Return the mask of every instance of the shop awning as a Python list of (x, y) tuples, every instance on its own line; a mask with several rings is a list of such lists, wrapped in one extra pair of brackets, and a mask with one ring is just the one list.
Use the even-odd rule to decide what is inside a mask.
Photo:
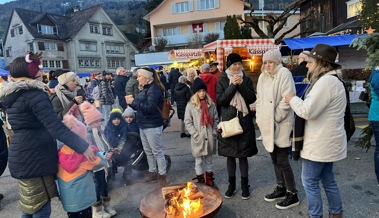
[(192, 59), (179, 59), (177, 60), (169, 59), (170, 54), (168, 53), (170, 52), (157, 52), (153, 53), (135, 54), (135, 60), (136, 66), (141, 66), (160, 65), (167, 65), (171, 64), (175, 62), (188, 62)]
[(351, 43), (357, 36), (356, 34), (350, 34), (352, 35), (331, 36), (323, 36), (307, 38), (294, 38), (284, 39), (285, 44), (291, 49), (293, 50), (297, 50), (310, 49), (314, 47), (318, 44), (327, 44), (331, 46), (349, 46)]

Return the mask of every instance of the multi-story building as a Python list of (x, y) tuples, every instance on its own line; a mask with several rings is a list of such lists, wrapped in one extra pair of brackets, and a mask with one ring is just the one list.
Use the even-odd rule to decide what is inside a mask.
[(128, 68), (135, 66), (134, 55), (137, 51), (135, 47), (117, 27), (100, 5), (86, 9), (77, 11), (70, 15), (64, 16), (27, 10), (17, 8), (13, 10), (5, 38), (4, 47), (6, 63), (9, 64), (17, 57), (24, 56), (29, 52), (42, 52), (43, 67), (51, 70), (60, 69), (68, 69), (80, 73), (86, 73), (105, 70), (114, 71), (117, 67), (122, 66)]

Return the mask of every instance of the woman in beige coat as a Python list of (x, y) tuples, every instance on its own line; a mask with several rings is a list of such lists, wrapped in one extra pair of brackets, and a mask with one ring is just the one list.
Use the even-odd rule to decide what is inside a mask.
[[(213, 180), (214, 180), (212, 166), (212, 156), (215, 151), (217, 127), (219, 121), (216, 107), (209, 95), (206, 93), (207, 87), (205, 83), (199, 78), (195, 78), (192, 89), (194, 93), (186, 107), (184, 122), (187, 129), (191, 137), (191, 146), (192, 154), (195, 158), (195, 165), (196, 177), (193, 179), (197, 179), (199, 183), (204, 183), (210, 186), (217, 188)], [(203, 177), (205, 172), (205, 178)]]
[(290, 147), (290, 142), (289, 138), (291, 133), (294, 121), (294, 114), (290, 107), (284, 101), (284, 97), (292, 93), (296, 93), (294, 82), (290, 71), (281, 64), (281, 52), (277, 49), (273, 49), (266, 52), (263, 56), (262, 72), (258, 80), (257, 89), (256, 120), (262, 135), (264, 147), (270, 154), (274, 167), (277, 182), (277, 186), (273, 193), (266, 195), (264, 199), (269, 202), (273, 202), (277, 200), (283, 200), (276, 204), (276, 208), (281, 209), (287, 209), (299, 204), (293, 172), (289, 162), (288, 148)]

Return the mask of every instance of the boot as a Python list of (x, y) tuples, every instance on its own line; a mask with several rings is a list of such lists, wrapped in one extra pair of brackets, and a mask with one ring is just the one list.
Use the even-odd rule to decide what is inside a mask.
[[(299, 205), (299, 201), (298, 199), (297, 192), (287, 192), (286, 194), (286, 198), (282, 201), (276, 204), (275, 207), (278, 209), (282, 209), (282, 210), (291, 208), (295, 206)], [(336, 217), (339, 218), (341, 217)]]
[(193, 180), (197, 180), (195, 179), (199, 180), (196, 182), (199, 183), (205, 184), (205, 181), (204, 174), (200, 174), (202, 175), (196, 175), (196, 177), (194, 178), (191, 179)]
[(158, 176), (159, 175), (155, 172), (148, 172), (147, 176), (145, 177), (144, 182), (148, 183), (153, 182), (157, 182)]
[(343, 218), (343, 212), (341, 212), (337, 214), (329, 214), (329, 218)]
[(229, 177), (229, 182), (228, 189), (225, 194), (225, 198), (229, 198), (228, 199), (232, 197), (236, 192), (236, 178), (234, 175), (233, 177)]
[(109, 196), (107, 197), (102, 197), (103, 204), (104, 210), (107, 213), (111, 215), (111, 217), (115, 216), (117, 213), (110, 205), (110, 198)]
[(102, 201), (98, 201), (92, 205), (92, 217), (95, 218), (110, 218), (111, 216), (111, 214), (107, 213), (104, 211), (103, 212), (103, 208)]
[(249, 188), (250, 186), (248, 184), (248, 177), (241, 177), (241, 182), (242, 198), (244, 200), (248, 200), (250, 197), (250, 193)]
[(166, 185), (167, 183), (166, 178), (166, 174), (162, 175), (158, 175), (158, 186), (161, 187), (167, 186)]
[(206, 172), (206, 185), (210, 186), (218, 190), (218, 188), (216, 184), (214, 183), (214, 179), (213, 174), (214, 176), (213, 172)]

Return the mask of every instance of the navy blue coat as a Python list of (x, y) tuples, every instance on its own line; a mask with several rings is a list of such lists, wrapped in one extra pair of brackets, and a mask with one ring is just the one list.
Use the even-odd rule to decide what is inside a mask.
[(58, 169), (58, 160), (56, 139), (69, 146), (78, 153), (83, 153), (88, 147), (88, 143), (65, 127), (55, 112), (46, 92), (44, 92), (41, 83), (36, 81), (30, 82), (21, 81), (13, 83), (1, 89), (0, 97), (5, 105), (8, 116), (8, 121), (13, 129), (14, 134), (11, 140), (9, 151), (9, 169), (12, 177), (18, 179), (23, 179), (47, 176), (56, 174)]
[(119, 75), (115, 77), (114, 82), (114, 87), (115, 93), (118, 98), (120, 106), (121, 106), (124, 110), (127, 106), (125, 98), (126, 94), (125, 88), (126, 90), (126, 85), (130, 77), (124, 76)]
[(145, 85), (143, 90), (139, 94), (137, 98), (135, 98), (130, 106), (137, 111), (137, 120), (138, 124), (141, 129), (149, 128), (153, 128), (163, 126), (163, 119), (157, 107), (162, 108), (163, 98), (161, 90), (156, 84), (152, 83), (153, 84)]

